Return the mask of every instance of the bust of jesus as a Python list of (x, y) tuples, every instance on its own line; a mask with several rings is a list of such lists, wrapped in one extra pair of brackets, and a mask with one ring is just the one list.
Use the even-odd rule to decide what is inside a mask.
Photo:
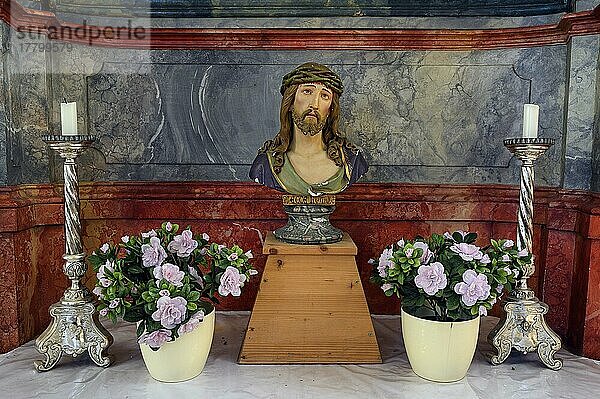
[(306, 63), (299, 66), (283, 77), (281, 89), (282, 99), (280, 113), (280, 130), (274, 138), (265, 142), (254, 161), (250, 171), (250, 178), (257, 182), (272, 188), (292, 194), (308, 196), (318, 196), (324, 194), (335, 194), (344, 190), (366, 172), (368, 168), (366, 161), (358, 149), (347, 140), (338, 130), (339, 113), (339, 98), (343, 91), (343, 86), (339, 76), (326, 67), (316, 63)]

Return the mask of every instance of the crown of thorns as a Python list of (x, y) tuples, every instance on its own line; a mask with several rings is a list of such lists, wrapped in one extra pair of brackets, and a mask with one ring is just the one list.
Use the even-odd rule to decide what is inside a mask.
[(283, 77), (280, 91), (282, 95), (284, 94), (286, 89), (292, 85), (307, 83), (321, 83), (328, 87), (339, 95), (341, 95), (343, 91), (343, 85), (339, 76), (323, 65), (316, 63), (306, 63), (297, 67)]

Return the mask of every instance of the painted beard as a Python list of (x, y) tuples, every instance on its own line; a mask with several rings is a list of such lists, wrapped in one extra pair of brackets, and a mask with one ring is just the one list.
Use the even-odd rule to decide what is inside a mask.
[[(292, 119), (296, 125), (304, 135), (308, 135), (313, 136), (321, 132), (325, 124), (326, 120), (322, 118), (318, 111), (314, 110), (309, 110), (305, 111), (301, 114), (297, 113), (295, 109), (292, 109)], [(313, 113), (316, 117), (316, 122), (311, 119), (307, 119), (308, 114)]]

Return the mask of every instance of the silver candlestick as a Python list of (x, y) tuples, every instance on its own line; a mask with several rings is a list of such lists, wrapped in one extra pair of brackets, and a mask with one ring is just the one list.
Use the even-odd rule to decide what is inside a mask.
[[(497, 354), (490, 357), (490, 361), (494, 366), (503, 363), (507, 358), (513, 348), (526, 354), (537, 350), (538, 355), (543, 364), (553, 370), (559, 370), (562, 366), (562, 361), (553, 357), (561, 347), (560, 337), (548, 327), (543, 316), (549, 311), (548, 305), (540, 301), (532, 290), (527, 285), (528, 278), (533, 275), (535, 268), (533, 255), (532, 262), (523, 271), (515, 287), (509, 295), (504, 305), (505, 314), (488, 336), (488, 341), (495, 349)], [(533, 232), (533, 217), (534, 161), (554, 144), (554, 140), (547, 138), (513, 138), (504, 140), (504, 145), (522, 161), (520, 187), (518, 219), (517, 246), (519, 250), (526, 249), (532, 254)]]
[(79, 214), (80, 203), (78, 183), (75, 160), (95, 139), (91, 136), (77, 136), (46, 135), (42, 139), (64, 159), (64, 209), (65, 249), (63, 272), (70, 280), (71, 284), (59, 302), (50, 306), (49, 312), (53, 319), (49, 327), (35, 341), (36, 349), (46, 357), (44, 361), (35, 361), (34, 366), (37, 371), (48, 371), (56, 365), (64, 353), (76, 357), (87, 350), (90, 357), (98, 366), (106, 367), (110, 365), (110, 359), (103, 354), (113, 342), (113, 336), (100, 324), (90, 292), (80, 281), (87, 271), (81, 236), (81, 226)]

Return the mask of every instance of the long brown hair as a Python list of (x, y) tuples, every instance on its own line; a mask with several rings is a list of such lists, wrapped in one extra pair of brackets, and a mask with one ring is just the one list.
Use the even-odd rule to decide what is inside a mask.
[[(268, 152), (272, 153), (273, 161), (273, 168), (276, 173), (280, 173), (285, 161), (284, 155), (288, 150), (292, 139), (293, 123), (291, 112), (293, 105), (297, 89), (299, 85), (295, 84), (287, 87), (283, 95), (280, 110), (280, 130), (274, 138), (266, 141), (260, 149), (259, 154)], [(344, 145), (353, 150), (357, 149), (339, 132), (339, 117), (340, 113), (339, 100), (339, 95), (333, 90), (330, 111), (323, 129), (322, 136), (322, 140), (325, 146), (328, 157), (339, 167), (343, 166), (342, 156), (341, 152)]]

